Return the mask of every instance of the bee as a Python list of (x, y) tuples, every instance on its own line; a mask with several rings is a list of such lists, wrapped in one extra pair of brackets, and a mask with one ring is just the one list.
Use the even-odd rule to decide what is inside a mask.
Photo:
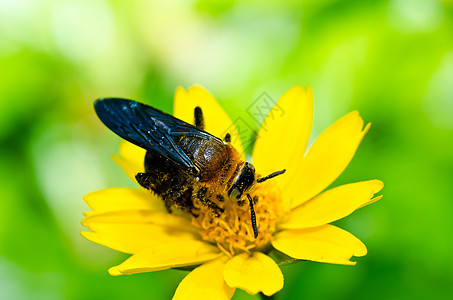
[(100, 120), (111, 130), (124, 139), (146, 150), (144, 165), (145, 172), (136, 174), (136, 180), (144, 188), (152, 191), (163, 199), (167, 209), (171, 214), (171, 207), (177, 207), (193, 214), (194, 200), (197, 199), (218, 215), (225, 212), (211, 199), (216, 199), (220, 202), (225, 201), (242, 201), (246, 195), (250, 206), (251, 218), (255, 239), (258, 235), (254, 206), (254, 201), (250, 195), (256, 184), (284, 173), (285, 169), (261, 178), (256, 178), (255, 169), (252, 164), (243, 160), (237, 151), (231, 144), (231, 137), (228, 132), (223, 140), (204, 131), (205, 124), (202, 109), (197, 106), (194, 111), (194, 126), (150, 106), (135, 101), (117, 98), (102, 98), (94, 101), (94, 108)]

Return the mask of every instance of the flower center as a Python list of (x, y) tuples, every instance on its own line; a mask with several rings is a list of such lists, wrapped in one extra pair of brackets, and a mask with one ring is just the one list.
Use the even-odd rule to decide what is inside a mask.
[[(233, 201), (226, 197), (212, 196), (208, 199), (215, 204), (210, 207), (195, 198), (193, 212), (192, 224), (200, 228), (200, 234), (204, 240), (217, 244), (220, 250), (231, 257), (240, 252), (248, 252), (252, 249), (261, 247), (267, 245), (272, 239), (272, 235), (276, 229), (276, 224), (283, 212), (281, 201), (281, 192), (271, 182), (259, 184), (251, 195), (254, 202), (254, 207), (258, 230), (258, 236), (255, 240), (251, 219), (251, 212), (248, 200)], [(211, 208), (217, 206), (217, 210)]]

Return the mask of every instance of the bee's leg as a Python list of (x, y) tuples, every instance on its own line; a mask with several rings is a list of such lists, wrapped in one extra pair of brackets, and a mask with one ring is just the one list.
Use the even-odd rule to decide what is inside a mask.
[[(156, 190), (152, 188), (153, 186), (151, 182), (151, 178), (153, 177), (153, 174), (144, 172), (146, 173), (137, 173), (135, 177), (138, 183), (144, 188), (152, 191), (156, 193)], [(165, 195), (159, 195), (163, 198), (165, 206), (168, 212), (171, 213), (171, 201), (167, 200), (166, 197), (162, 197)]]
[(224, 198), (221, 194), (217, 194), (216, 197), (217, 201), (222, 202), (224, 202)]
[(201, 203), (209, 208), (218, 216), (219, 214), (224, 212), (224, 209), (220, 207), (215, 203), (210, 200), (209, 197), (206, 196), (207, 192), (208, 191), (206, 187), (202, 187), (198, 189), (195, 196), (199, 199)]
[(170, 200), (166, 199), (164, 199), (164, 204), (167, 211), (167, 212), (171, 214), (172, 212), (171, 208), (172, 206), (172, 202)]
[(187, 211), (193, 215), (192, 211), (194, 207), (192, 197), (193, 192), (193, 188), (189, 186), (185, 185), (178, 188), (178, 190), (173, 190), (174, 196), (173, 194), (175, 205), (177, 206), (181, 209)]
[(237, 205), (241, 207), (245, 205), (246, 201), (244, 200), (239, 200), (238, 202), (237, 200)]
[(228, 132), (225, 136), (224, 141), (228, 143), (232, 142), (231, 141), (231, 136)]
[(204, 118), (202, 110), (199, 106), (196, 106), (194, 112), (195, 126), (199, 129), (204, 130), (205, 126)]
[[(138, 183), (144, 188), (153, 191), (154, 193), (158, 193), (157, 192), (154, 185), (152, 184), (151, 179), (153, 178), (153, 174), (145, 172), (146, 173), (137, 173), (135, 177)], [(165, 195), (161, 194), (158, 194), (163, 198), (165, 206), (168, 212), (171, 213), (171, 202), (165, 199)]]
[(146, 189), (150, 189), (151, 187), (151, 183), (150, 181), (151, 177), (149, 173), (137, 173), (135, 177), (137, 181), (140, 185)]

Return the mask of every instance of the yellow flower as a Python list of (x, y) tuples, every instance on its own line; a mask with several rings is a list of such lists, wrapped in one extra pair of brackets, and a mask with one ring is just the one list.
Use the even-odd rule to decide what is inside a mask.
[[(381, 199), (373, 196), (384, 186), (380, 180), (370, 180), (343, 185), (324, 191), (346, 168), (370, 125), (365, 126), (358, 112), (351, 112), (326, 129), (306, 151), (312, 124), (313, 99), (311, 89), (296, 86), (285, 93), (276, 104), (285, 114), (279, 118), (269, 113), (258, 133), (252, 156), (252, 161), (258, 173), (264, 175), (283, 169), (287, 170), (285, 174), (257, 185), (252, 195), (256, 200), (255, 208), (259, 233), (258, 238), (254, 239), (248, 205), (227, 200), (223, 203), (224, 212), (218, 215), (199, 203), (193, 202), (198, 214), (168, 213), (161, 200), (150, 192), (141, 188), (113, 188), (90, 193), (83, 198), (92, 210), (82, 222), (92, 232), (82, 232), (83, 236), (94, 242), (131, 255), (126, 261), (108, 270), (111, 275), (132, 274), (181, 267), (195, 267), (178, 286), (173, 299), (230, 299), (238, 287), (253, 295), (260, 292), (270, 296), (283, 288), (283, 276), (277, 263), (285, 259), (306, 260), (338, 264), (354, 265), (351, 256), (364, 256), (367, 252), (365, 244), (348, 232), (329, 224), (350, 214), (357, 209)], [(232, 137), (233, 146), (241, 153), (243, 149), (236, 129), (227, 115), (212, 96), (200, 87), (195, 86), (187, 90), (180, 88), (176, 90), (174, 102), (174, 116), (192, 124), (194, 107), (199, 106), (203, 109), (207, 131), (216, 136), (223, 137), (227, 128)], [(136, 173), (144, 171), (145, 150), (124, 141), (119, 148), (120, 156), (113, 158), (134, 182)]]

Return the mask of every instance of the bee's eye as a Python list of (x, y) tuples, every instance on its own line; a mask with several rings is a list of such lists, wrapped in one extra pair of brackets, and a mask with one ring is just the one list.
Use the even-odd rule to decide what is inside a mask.
[(240, 198), (242, 194), (240, 190), (236, 187), (232, 187), (228, 193), (229, 198), (234, 201), (238, 201)]

